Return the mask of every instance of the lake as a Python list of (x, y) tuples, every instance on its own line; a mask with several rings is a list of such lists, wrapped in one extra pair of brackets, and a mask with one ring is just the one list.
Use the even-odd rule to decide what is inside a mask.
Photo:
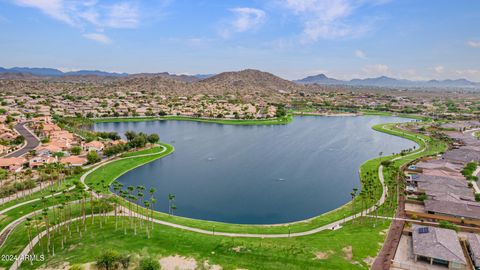
[(152, 187), (156, 188), (156, 210), (168, 212), (168, 193), (176, 194), (176, 215), (199, 219), (246, 224), (272, 224), (296, 221), (313, 217), (339, 207), (350, 200), (350, 193), (354, 187), (360, 188), (358, 170), (360, 165), (370, 159), (378, 156), (380, 151), (387, 155), (416, 146), (414, 142), (401, 138), (374, 131), (370, 128), (375, 124), (384, 123), (413, 121), (405, 118), (374, 116), (342, 117), (295, 117), (293, 122), (287, 125), (253, 126), (226, 125), (188, 121), (162, 121), (98, 123), (93, 126), (95, 131), (117, 131), (120, 135), (129, 130), (148, 133), (158, 133), (162, 141), (171, 144), (175, 147), (175, 152), (171, 155), (147, 164), (125, 174), (117, 180), (127, 186), (144, 185), (148, 189)]

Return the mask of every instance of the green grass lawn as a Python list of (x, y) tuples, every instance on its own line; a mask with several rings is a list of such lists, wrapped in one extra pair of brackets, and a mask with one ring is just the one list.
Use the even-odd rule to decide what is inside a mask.
[(155, 146), (150, 148), (138, 151), (132, 152), (128, 152), (121, 155), (122, 158), (126, 157), (130, 157), (142, 155), (158, 153), (162, 151), (164, 148), (160, 146)]
[[(55, 256), (48, 256), (45, 265), (52, 266), (68, 262), (72, 264), (82, 264), (95, 261), (98, 256), (105, 250), (115, 250), (119, 252), (152, 256), (158, 259), (164, 256), (177, 255), (195, 258), (199, 264), (208, 260), (210, 264), (220, 265), (225, 269), (367, 269), (368, 265), (364, 260), (375, 256), (383, 242), (385, 236), (384, 231), (388, 226), (386, 221), (383, 225), (380, 221), (374, 229), (372, 220), (367, 223), (348, 224), (344, 227), (336, 231), (327, 231), (310, 236), (294, 238), (272, 239), (232, 238), (200, 234), (155, 224), (152, 237), (148, 240), (144, 229), (135, 236), (130, 228), (125, 236), (122, 229), (115, 230), (113, 218), (110, 218), (107, 226), (100, 229), (97, 222), (93, 228), (90, 224), (87, 233), (81, 237), (75, 232), (63, 250), (57, 250)], [(39, 261), (32, 266), (26, 263), (21, 268), (31, 269), (43, 266)], [(323, 259), (315, 259), (318, 252), (323, 252), (327, 258)], [(352, 247), (352, 253), (341, 250)], [(36, 246), (36, 254), (42, 251)], [(239, 253), (233, 249), (241, 247)]]
[[(30, 241), (28, 237), (28, 231), (25, 220), (22, 223), (18, 224), (14, 230), (11, 233), (4, 244), (0, 248), (0, 254), (12, 254), (10, 255), (20, 254)], [(31, 236), (32, 238), (46, 229), (45, 222), (33, 219), (31, 223)], [(78, 229), (83, 228), (80, 226), (81, 222), (70, 223), (70, 226), (63, 226), (61, 230), (57, 229), (54, 234), (57, 238), (63, 232), (69, 234), (67, 229), (71, 230), (72, 234), (76, 232), (78, 224)], [(64, 208), (67, 209), (66, 216), (67, 214), (68, 219), (80, 216), (82, 215), (80, 204), (71, 204), (71, 213), (68, 209), (68, 206)], [(55, 215), (51, 208), (48, 212), (48, 216), (51, 224), (55, 224), (59, 223), (59, 215), (60, 211), (57, 207)], [(10, 261), (0, 260), (0, 267), (8, 267), (13, 263)], [(86, 213), (90, 214), (91, 210), (89, 201), (85, 204)], [(100, 218), (96, 217), (94, 221), (98, 223), (94, 226), (100, 226)], [(47, 239), (45, 236), (41, 243), (45, 248)], [(62, 243), (56, 243), (56, 249), (60, 249)], [(98, 208), (94, 207), (94, 213), (98, 213)], [(41, 212), (34, 217), (42, 217)], [(54, 223), (54, 216), (58, 220)], [(87, 224), (87, 232), (88, 230), (88, 225), (93, 226), (91, 224)], [(62, 216), (64, 213), (62, 209)], [(36, 247), (40, 249), (40, 246)]]
[(88, 175), (85, 180), (85, 183), (96, 191), (103, 192), (109, 192), (108, 189), (103, 186), (103, 183), (109, 185), (111, 182), (130, 170), (131, 170), (140, 166), (147, 163), (171, 154), (174, 150), (173, 146), (166, 144), (160, 144), (167, 149), (166, 151), (157, 155), (153, 155), (133, 158), (134, 157), (141, 154), (150, 154), (156, 151), (157, 153), (163, 149), (160, 147), (156, 147), (153, 149), (148, 149), (137, 152), (130, 153), (126, 154), (129, 158), (121, 159), (100, 167), (96, 170)]
[(20, 203), (47, 196), (52, 194), (51, 192), (52, 188), (58, 192), (59, 192), (66, 189), (67, 185), (71, 184), (75, 181), (79, 181), (80, 175), (71, 175), (73, 176), (68, 176), (62, 183), (58, 182), (53, 185), (53, 187), (51, 186), (47, 187), (43, 189), (28, 195), (17, 199), (15, 199), (4, 204), (0, 205), (0, 210), (2, 210)]

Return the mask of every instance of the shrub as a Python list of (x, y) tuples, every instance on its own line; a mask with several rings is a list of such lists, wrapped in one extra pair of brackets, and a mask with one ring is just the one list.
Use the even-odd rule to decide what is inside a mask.
[(392, 161), (390, 160), (385, 160), (381, 162), (381, 166), (382, 165), (386, 167), (389, 167), (392, 163)]
[(81, 147), (77, 146), (73, 146), (70, 150), (71, 154), (75, 155), (79, 155), (81, 152)]
[(95, 151), (90, 151), (87, 155), (88, 164), (93, 164), (100, 161), (100, 157), (98, 155)]
[(443, 220), (439, 222), (440, 229), (441, 228), (442, 228), (454, 230), (458, 232), (458, 226), (450, 222), (446, 221), (443, 221)]
[(142, 258), (139, 264), (138, 270), (158, 270), (160, 269), (160, 265), (158, 261), (150, 257), (145, 257), (147, 258)]
[(115, 266), (119, 257), (118, 253), (114, 251), (104, 251), (97, 259), (97, 260), (96, 264), (99, 269), (105, 269), (107, 270), (114, 269)]

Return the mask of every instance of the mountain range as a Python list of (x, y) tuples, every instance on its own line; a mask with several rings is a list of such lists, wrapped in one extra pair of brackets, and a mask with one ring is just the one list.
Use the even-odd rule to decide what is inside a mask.
[(340, 80), (328, 77), (324, 74), (318, 74), (320, 75), (311, 76), (298, 80), (293, 81), (300, 84), (336, 85), (365, 86), (400, 88), (467, 88), (480, 89), (480, 83), (474, 82), (464, 79), (450, 80), (452, 79), (440, 80), (416, 81), (403, 79), (399, 79), (383, 76), (372, 78), (345, 80)]
[(208, 78), (214, 76), (215, 74), (180, 75), (172, 74), (167, 72), (157, 73), (143, 73), (133, 74), (123, 73), (109, 72), (97, 70), (80, 70), (76, 71), (64, 72), (60, 70), (52, 68), (40, 68), (20, 67), (6, 68), (0, 67), (0, 74), (10, 74), (15, 75), (22, 74), (28, 76), (28, 75), (42, 77), (58, 77), (81, 76), (113, 77), (142, 76), (140, 77), (157, 76), (168, 77), (179, 80), (187, 82), (192, 82)]
[[(289, 90), (293, 87), (287, 84), (288, 81), (269, 73), (253, 70), (247, 70), (235, 72), (226, 72), (218, 74), (213, 74), (179, 75), (166, 72), (158, 73), (140, 73), (134, 74), (110, 72), (95, 70), (84, 70), (65, 72), (52, 68), (38, 68), (22, 67), (4, 68), (0, 67), (0, 78), (21, 79), (35, 77), (43, 77), (69, 79), (72, 78), (133, 78), (148, 78), (157, 77), (170, 79), (190, 83), (205, 81), (218, 87), (224, 87), (223, 83), (227, 82), (236, 88), (241, 85), (245, 87), (265, 87), (270, 88), (269, 82), (275, 78), (280, 85), (282, 90)], [(381, 87), (394, 88), (451, 88), (474, 89), (480, 89), (480, 83), (470, 81), (465, 79), (416, 81), (403, 79), (399, 79), (383, 76), (372, 78), (345, 80), (341, 80), (328, 77), (324, 74), (314, 75), (292, 82), (302, 85), (333, 85), (356, 86)], [(237, 73), (241, 75), (241, 81), (236, 77)]]

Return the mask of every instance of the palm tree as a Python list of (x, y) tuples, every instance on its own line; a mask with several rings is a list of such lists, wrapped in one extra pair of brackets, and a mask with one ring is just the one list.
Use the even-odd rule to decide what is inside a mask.
[[(150, 205), (150, 202), (148, 201), (144, 201), (144, 204), (147, 209), (149, 209)], [(147, 238), (150, 238), (149, 235), (148, 225), (145, 226), (146, 230)]]
[(48, 209), (46, 208), (44, 208), (42, 212), (42, 215), (45, 223), (47, 234), (47, 253), (49, 252), (50, 248), (50, 237), (49, 224), (48, 213)]
[(151, 204), (150, 205), (150, 213), (151, 223), (152, 221), (151, 225), (151, 229), (153, 232), (153, 211), (154, 205), (156, 201), (156, 199), (152, 197), (150, 200)]
[[(355, 189), (350, 193), (352, 200), (352, 214), (356, 213), (355, 212), (355, 201), (356, 193)], [(355, 220), (352, 220), (352, 224), (354, 221)]]
[(27, 227), (27, 232), (29, 240), (29, 244), (31, 251), (32, 249), (32, 254), (34, 254), (32, 245), (31, 240), (32, 242), (32, 218), (28, 217), (27, 218), (25, 223), (26, 229)]
[(88, 190), (90, 194), (90, 199), (91, 215), (91, 223), (93, 226), (94, 222), (94, 212), (93, 214), (94, 210), (93, 203), (94, 203), (93, 198), (93, 190), (90, 188), (88, 188)]
[(149, 189), (150, 199), (150, 213), (152, 221), (152, 230), (153, 228), (153, 206), (155, 203), (154, 194), (156, 190), (154, 190), (156, 189), (152, 187)]
[[(127, 193), (128, 194), (126, 191), (122, 190), (120, 192), (121, 195), (120, 196), (124, 199), (128, 198), (127, 197)], [(126, 219), (122, 218), (122, 226), (124, 229), (124, 233), (126, 236), (126, 227), (124, 225), (124, 220)], [(125, 209), (124, 207), (123, 212)]]
[(134, 187), (132, 186), (130, 186), (126, 189), (128, 189), (128, 198), (130, 199), (129, 202), (129, 208), (130, 226), (132, 229), (132, 210), (131, 212), (132, 207), (131, 202), (132, 202), (131, 200), (133, 195)]
[(174, 215), (174, 211), (177, 210), (177, 206), (176, 205), (172, 203), (171, 210), (172, 211), (172, 215)]
[(175, 199), (175, 195), (171, 194), (168, 194), (169, 206), (169, 215), (173, 214), (172, 213), (172, 206), (173, 202)]
[[(133, 222), (134, 230), (134, 235), (136, 235), (136, 226), (137, 220), (136, 222), (136, 217), (132, 217), (134, 218)], [(138, 199), (139, 198), (133, 195), (131, 195), (129, 196), (132, 202), (135, 201), (136, 203)], [(138, 211), (138, 203), (137, 205), (137, 213)], [(131, 213), (134, 211), (130, 210)]]

